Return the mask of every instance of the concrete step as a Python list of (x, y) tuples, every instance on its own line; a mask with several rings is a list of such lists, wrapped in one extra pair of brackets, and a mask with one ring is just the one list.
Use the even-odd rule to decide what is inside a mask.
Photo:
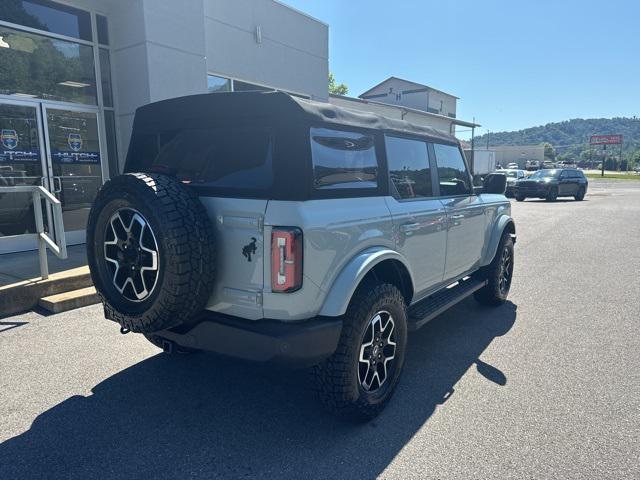
[(40, 307), (53, 313), (58, 313), (94, 304), (99, 303), (100, 299), (94, 287), (83, 288), (41, 298), (38, 303)]
[(51, 274), (47, 280), (42, 280), (38, 278), (22, 281), (12, 284), (0, 287), (0, 317), (7, 316), (30, 310), (37, 306), (41, 298), (92, 286), (92, 282), (88, 267), (84, 266)]

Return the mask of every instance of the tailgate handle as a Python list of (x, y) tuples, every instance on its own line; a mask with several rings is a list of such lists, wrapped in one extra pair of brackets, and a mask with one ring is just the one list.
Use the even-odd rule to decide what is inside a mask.
[(255, 217), (233, 216), (220, 216), (218, 220), (222, 224), (226, 226), (233, 227), (241, 228), (256, 229), (261, 230), (263, 225), (263, 221), (262, 217)]

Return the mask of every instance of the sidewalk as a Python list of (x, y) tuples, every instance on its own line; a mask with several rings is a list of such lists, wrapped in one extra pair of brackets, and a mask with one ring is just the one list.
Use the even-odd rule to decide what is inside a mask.
[[(0, 287), (30, 279), (40, 280), (40, 272), (38, 251), (32, 251), (0, 255)], [(50, 274), (87, 265), (86, 252), (86, 245), (77, 245), (68, 247), (68, 258), (64, 260), (57, 258), (54, 254), (47, 250), (48, 254), (48, 262)]]

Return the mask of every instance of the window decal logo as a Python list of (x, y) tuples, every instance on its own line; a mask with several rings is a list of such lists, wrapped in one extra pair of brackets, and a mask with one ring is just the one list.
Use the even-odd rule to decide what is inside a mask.
[(68, 144), (69, 146), (72, 150), (77, 152), (77, 151), (81, 150), (82, 146), (82, 138), (80, 134), (74, 133), (70, 133), (68, 136)]
[(16, 149), (19, 139), (16, 130), (8, 129), (2, 129), (0, 134), (0, 138), (3, 146), (10, 150)]

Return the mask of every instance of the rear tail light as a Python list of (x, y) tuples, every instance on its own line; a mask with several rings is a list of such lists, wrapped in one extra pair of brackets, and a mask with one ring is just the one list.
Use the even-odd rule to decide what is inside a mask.
[(273, 292), (292, 292), (301, 288), (302, 284), (302, 273), (303, 245), (302, 232), (299, 228), (291, 227), (274, 227), (272, 231), (271, 244), (271, 283)]

